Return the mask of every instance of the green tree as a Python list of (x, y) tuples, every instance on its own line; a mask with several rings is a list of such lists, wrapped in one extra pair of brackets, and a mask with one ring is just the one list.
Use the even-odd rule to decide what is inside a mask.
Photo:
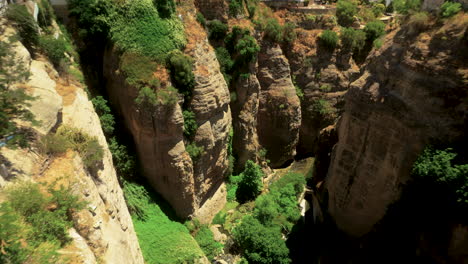
[(291, 262), (289, 258), (289, 251), (284, 240), (283, 240), (280, 232), (274, 227), (265, 227), (256, 219), (249, 215), (243, 218), (241, 224), (236, 227), (233, 231), (234, 240), (241, 250), (246, 259), (251, 263), (272, 263), (287, 264)]
[(460, 164), (455, 164), (457, 154), (454, 150), (450, 148), (443, 150), (434, 149), (428, 146), (423, 152), (414, 164), (412, 172), (413, 176), (417, 179), (429, 179), (439, 184), (450, 191), (455, 196), (454, 201), (464, 206), (468, 206), (468, 163)]
[(30, 122), (34, 125), (38, 124), (28, 107), (32, 105), (30, 104), (35, 98), (26, 94), (25, 90), (20, 88), (14, 88), (11, 86), (15, 83), (25, 82), (29, 77), (29, 73), (22, 61), (16, 59), (14, 52), (11, 51), (7, 43), (0, 41), (0, 143), (6, 143), (10, 146), (16, 146), (14, 145), (27, 146), (27, 141), (16, 120)]
[(129, 154), (128, 150), (127, 150), (126, 146), (119, 144), (116, 138), (114, 137), (110, 139), (109, 148), (112, 154), (114, 164), (119, 175), (128, 178), (133, 176), (135, 172), (136, 159), (135, 156)]
[(178, 50), (171, 53), (169, 57), (169, 66), (172, 77), (176, 87), (179, 91), (181, 93), (185, 96), (190, 96), (193, 88), (195, 84), (195, 77), (192, 70), (193, 68), (193, 63), (190, 57), (187, 56)]
[(372, 42), (377, 39), (385, 35), (385, 24), (381, 21), (374, 21), (367, 23), (364, 29), (365, 34), (366, 32), (366, 37), (368, 41)]
[(115, 125), (115, 120), (113, 115), (112, 115), (110, 107), (108, 106), (108, 102), (101, 96), (96, 96), (91, 100), (95, 109), (95, 110), (99, 117), (101, 122), (101, 126), (104, 132), (108, 135), (112, 135)]
[(184, 135), (185, 135), (187, 139), (193, 139), (198, 128), (198, 125), (196, 121), (195, 114), (193, 111), (185, 110), (183, 111), (184, 123)]
[(238, 185), (236, 193), (236, 198), (241, 204), (254, 199), (261, 193), (263, 186), (262, 179), (264, 175), (259, 165), (255, 164), (253, 161), (249, 160), (246, 164), (244, 170), (241, 175), (241, 180)]
[(320, 36), (319, 37), (320, 43), (330, 50), (334, 50), (336, 47), (338, 43), (338, 37), (337, 33), (331, 30), (324, 30)]
[(229, 3), (229, 13), (232, 17), (236, 17), (241, 14), (243, 13), (243, 5), (242, 0), (230, 0)]
[(235, 47), (235, 49), (240, 55), (240, 59), (243, 63), (247, 63), (252, 61), (255, 59), (257, 54), (260, 50), (260, 48), (255, 39), (255, 38), (249, 35), (244, 35), (237, 43)]
[(343, 48), (351, 51), (355, 50), (359, 51), (362, 50), (365, 45), (366, 37), (366, 36), (365, 32), (351, 28), (343, 28), (341, 29), (340, 40), (341, 44)]
[(220, 21), (215, 19), (208, 24), (209, 34), (209, 38), (213, 40), (219, 40), (224, 39), (229, 29), (228, 25)]
[(336, 15), (338, 20), (338, 24), (344, 27), (346, 27), (351, 26), (354, 21), (354, 16), (358, 13), (358, 9), (356, 4), (350, 1), (346, 0), (339, 0), (337, 6)]

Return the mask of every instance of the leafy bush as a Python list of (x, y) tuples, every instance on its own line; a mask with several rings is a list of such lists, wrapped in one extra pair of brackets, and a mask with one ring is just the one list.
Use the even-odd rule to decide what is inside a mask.
[(287, 43), (292, 43), (297, 37), (297, 35), (294, 29), (296, 28), (296, 26), (295, 24), (291, 22), (287, 22), (283, 27), (282, 32), (283, 37), (283, 41)]
[(157, 98), (158, 98), (158, 102), (162, 104), (167, 106), (174, 105), (178, 100), (178, 92), (174, 87), (170, 86), (163, 89), (159, 89), (156, 94)]
[(322, 116), (330, 114), (332, 110), (330, 105), (329, 102), (323, 99), (318, 99), (320, 100), (314, 101), (314, 103), (312, 105), (313, 112), (317, 115)]
[(271, 40), (278, 43), (282, 41), (282, 29), (278, 21), (274, 18), (271, 18), (266, 21), (266, 24), (264, 28), (265, 36)]
[(255, 164), (254, 162), (250, 160), (246, 162), (245, 169), (241, 174), (241, 180), (238, 184), (238, 187), (236, 193), (236, 198), (241, 204), (254, 199), (261, 193), (263, 186), (262, 180), (264, 175), (259, 165)]
[(455, 15), (459, 12), (461, 11), (461, 3), (457, 3), (448, 1), (442, 4), (440, 8), (440, 12), (442, 16), (443, 17), (447, 18)]
[(220, 211), (220, 212), (217, 213), (213, 219), (212, 222), (213, 225), (224, 225), (224, 224), (226, 220), (226, 216), (227, 216), (225, 212)]
[(354, 21), (354, 16), (358, 13), (358, 9), (356, 5), (352, 2), (347, 0), (339, 0), (337, 5), (336, 14), (338, 20), (338, 24), (344, 27), (346, 27), (351, 26)]
[(145, 262), (166, 264), (177, 263), (191, 263), (198, 259), (204, 255), (197, 243), (184, 225), (176, 221), (171, 220), (163, 209), (171, 207), (163, 202), (163, 200), (149, 191), (149, 189), (137, 184), (128, 182), (124, 182), (124, 194), (133, 220), (136, 233), (140, 243)]
[(377, 18), (384, 14), (386, 8), (384, 4), (376, 2), (373, 2), (372, 5), (372, 11), (374, 15)]
[(204, 27), (206, 27), (207, 23), (206, 25), (206, 20), (202, 13), (198, 12), (197, 11), (196, 18), (197, 22), (199, 22), (201, 26), (202, 25)]
[(364, 31), (366, 35), (367, 40), (372, 42), (373, 41), (385, 35), (385, 24), (381, 21), (374, 21), (366, 24)]
[(159, 86), (159, 81), (155, 78), (153, 74), (156, 70), (158, 64), (154, 62), (147, 56), (132, 52), (125, 52), (121, 57), (120, 69), (122, 70), (126, 77), (126, 81), (131, 85), (138, 87), (138, 88), (145, 85), (155, 86), (155, 87)]
[(191, 158), (193, 162), (197, 161), (200, 156), (204, 153), (204, 147), (202, 146), (197, 146), (195, 142), (193, 142), (191, 143), (186, 145), (186, 150), (189, 155)]
[(81, 0), (67, 0), (68, 8), (70, 13), (70, 17), (73, 17), (77, 22), (80, 28), (80, 35), (84, 37), (93, 37), (95, 38), (102, 37), (106, 38), (109, 33), (111, 26), (110, 20), (107, 18), (116, 13), (115, 6), (111, 1), (82, 0)]
[(195, 239), (209, 260), (212, 261), (214, 257), (220, 253), (221, 253), (221, 249), (223, 248), (223, 244), (219, 243), (214, 240), (214, 236), (212, 232), (208, 227), (209, 226), (204, 225), (199, 229), (195, 235)]
[(154, 0), (156, 6), (158, 10), (159, 14), (162, 18), (169, 18), (176, 10), (176, 8), (174, 0)]
[(239, 58), (243, 63), (247, 63), (253, 61), (256, 57), (257, 54), (260, 50), (260, 48), (255, 39), (255, 38), (249, 35), (244, 35), (237, 43), (235, 47), (235, 50), (240, 54), (240, 58)]
[(263, 226), (258, 220), (251, 216), (245, 216), (242, 220), (241, 224), (236, 227), (233, 232), (235, 242), (238, 244), (243, 253), (243, 256), (251, 263), (275, 263), (286, 264), (291, 262), (288, 256), (289, 255), (289, 251), (280, 233), (275, 228)]
[(417, 32), (421, 31), (422, 30), (428, 26), (429, 21), (429, 17), (428, 13), (424, 12), (417, 12), (410, 16), (410, 17), (408, 21), (408, 26), (409, 24), (411, 28)]
[(323, 92), (330, 92), (332, 88), (331, 85), (327, 84), (324, 84), (320, 86), (320, 90)]
[(58, 128), (58, 129), (56, 134), (66, 139), (70, 147), (71, 148), (79, 153), (82, 159), (84, 165), (89, 169), (95, 169), (102, 161), (104, 153), (103, 149), (96, 138), (88, 135), (75, 128), (66, 126), (62, 126)]
[(373, 10), (369, 8), (365, 8), (365, 7), (360, 9), (357, 16), (359, 17), (361, 21), (366, 22), (372, 21), (376, 19), (376, 15), (375, 17)]
[(219, 40), (224, 39), (229, 29), (228, 25), (221, 22), (222, 21), (217, 20), (213, 20), (208, 24), (209, 34), (209, 38), (213, 40)]
[(323, 45), (327, 48), (331, 50), (335, 49), (338, 43), (338, 36), (336, 32), (329, 30), (324, 30), (320, 36), (319, 35), (320, 43)]
[(232, 17), (236, 17), (241, 14), (243, 13), (243, 5), (242, 0), (230, 0), (229, 3), (229, 13)]
[(395, 11), (399, 12), (397, 13), (406, 14), (411, 13), (419, 10), (421, 5), (421, 0), (394, 0), (393, 2), (392, 0), (392, 5)]
[(139, 91), (138, 97), (135, 99), (135, 103), (140, 106), (147, 108), (152, 106), (156, 106), (157, 104), (157, 97), (155, 92), (150, 87), (146, 86), (142, 88)]
[(38, 3), (39, 8), (38, 17), (38, 23), (43, 29), (52, 25), (52, 20), (56, 18), (55, 17), (54, 11), (48, 0), (40, 0)]
[(70, 146), (69, 142), (68, 141), (64, 136), (56, 134), (48, 134), (40, 139), (39, 142), (39, 147), (42, 153), (53, 155), (54, 155), (66, 152), (66, 151)]
[(344, 49), (353, 50), (358, 50), (358, 51), (362, 50), (365, 45), (366, 37), (366, 36), (365, 32), (351, 28), (342, 28), (341, 30), (340, 39), (341, 45), (342, 45)]
[(110, 135), (113, 133), (115, 125), (115, 120), (113, 115), (112, 115), (110, 107), (107, 104), (107, 100), (106, 100), (101, 96), (97, 96), (91, 100), (95, 109), (95, 110), (99, 117), (100, 118), (101, 126), (105, 134)]
[(134, 175), (135, 172), (136, 160), (135, 156), (129, 154), (128, 150), (127, 150), (126, 146), (119, 144), (116, 138), (114, 137), (110, 139), (109, 145), (109, 149), (112, 154), (114, 165), (119, 175), (128, 178)]
[(66, 42), (63, 38), (59, 37), (60, 38), (56, 39), (52, 36), (45, 36), (43, 37), (41, 36), (39, 41), (41, 49), (42, 49), (50, 60), (54, 65), (55, 67), (59, 67), (61, 64), (65, 62), (66, 58), (65, 52), (67, 52), (67, 46)]
[(295, 86), (296, 94), (300, 100), (303, 100), (304, 96), (304, 92), (303, 91), (298, 85), (293, 85)]
[(453, 202), (464, 206), (468, 206), (468, 183), (467, 179), (468, 171), (468, 165), (465, 159), (464, 164), (457, 164), (456, 161), (457, 154), (454, 150), (450, 148), (443, 150), (434, 149), (430, 147), (424, 150), (413, 166), (412, 174), (416, 179), (423, 180), (429, 180), (437, 183), (444, 189), (449, 190), (449, 192), (454, 198)]
[(7, 19), (11, 21), (17, 30), (19, 34), (20, 40), (27, 49), (33, 56), (35, 53), (35, 47), (37, 47), (39, 43), (39, 30), (37, 25), (33, 17), (29, 13), (24, 5), (14, 4), (10, 4), (7, 9), (6, 14)]
[(177, 50), (172, 52), (169, 56), (168, 64), (172, 78), (176, 87), (180, 93), (186, 96), (190, 96), (195, 84), (195, 78), (192, 70), (193, 66), (193, 62), (192, 62), (191, 58), (185, 55), (181, 52)]
[(234, 62), (226, 48), (222, 47), (218, 47), (215, 51), (216, 52), (216, 56), (220, 65), (220, 69), (227, 83), (229, 84), (231, 79), (230, 73), (232, 68), (234, 64)]
[(236, 195), (238, 187), (239, 182), (242, 180), (242, 175), (234, 176), (236, 175), (230, 175), (226, 186), (227, 190), (227, 201), (231, 202), (236, 200)]
[(196, 121), (195, 114), (193, 111), (185, 110), (183, 111), (184, 125), (184, 135), (189, 139), (193, 139), (198, 128), (198, 125)]

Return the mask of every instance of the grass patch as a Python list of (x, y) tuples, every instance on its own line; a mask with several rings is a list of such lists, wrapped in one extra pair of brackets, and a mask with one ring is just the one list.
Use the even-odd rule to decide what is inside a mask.
[(192, 263), (197, 259), (201, 258), (204, 254), (194, 239), (190, 234), (188, 229), (184, 225), (169, 218), (167, 213), (162, 210), (169, 207), (162, 199), (150, 193), (146, 187), (134, 183), (124, 182), (124, 192), (127, 203), (132, 216), (135, 229), (137, 234), (144, 258), (146, 263), (157, 264)]

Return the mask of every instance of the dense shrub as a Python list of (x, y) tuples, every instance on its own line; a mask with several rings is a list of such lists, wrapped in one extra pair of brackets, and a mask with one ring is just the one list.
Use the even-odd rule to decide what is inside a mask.
[(112, 154), (113, 159), (114, 163), (113, 163), (117, 171), (119, 176), (129, 178), (135, 175), (136, 158), (132, 155), (130, 155), (126, 147), (126, 146), (119, 144), (116, 138), (114, 137), (109, 140), (109, 149)]
[(102, 161), (104, 153), (102, 146), (98, 142), (97, 138), (89, 136), (89, 135), (75, 128), (66, 126), (60, 126), (57, 131), (57, 135), (65, 138), (68, 144), (69, 148), (73, 149), (73, 150), (78, 152), (82, 159), (84, 165), (89, 169), (95, 169)]
[(239, 58), (241, 62), (246, 63), (253, 61), (256, 58), (257, 54), (260, 50), (260, 48), (255, 39), (255, 38), (249, 35), (245, 35), (236, 43), (235, 48), (236, 52), (240, 55)]
[(238, 187), (238, 185), (242, 179), (242, 174), (240, 175), (230, 175), (227, 184), (227, 200), (230, 201), (235, 201), (236, 199), (236, 195)]
[(196, 121), (195, 114), (193, 111), (185, 110), (183, 111), (184, 125), (184, 134), (189, 140), (193, 139), (198, 128), (198, 125)]
[(111, 26), (110, 20), (107, 19), (110, 15), (117, 11), (114, 5), (109, 1), (85, 0), (67, 0), (68, 8), (70, 13), (70, 17), (75, 18), (80, 28), (80, 35), (84, 37), (102, 37), (106, 38)]
[(241, 179), (239, 183), (238, 182), (238, 187), (236, 193), (236, 198), (240, 203), (244, 203), (251, 200), (255, 199), (261, 192), (263, 188), (263, 184), (262, 181), (264, 174), (259, 165), (255, 164), (254, 162), (250, 160), (246, 162), (245, 169), (240, 175)]
[(176, 8), (174, 0), (154, 0), (156, 6), (160, 16), (163, 18), (167, 18), (171, 16), (176, 10)]
[(193, 162), (197, 161), (200, 156), (204, 153), (204, 147), (202, 146), (197, 146), (195, 142), (192, 142), (186, 145), (186, 150)]
[(366, 35), (367, 40), (372, 42), (377, 39), (385, 35), (385, 24), (381, 21), (374, 21), (366, 24), (364, 31)]
[(66, 152), (67, 149), (71, 147), (68, 141), (64, 136), (50, 133), (43, 137), (39, 140), (39, 148), (43, 154), (54, 155), (60, 154)]
[(12, 4), (7, 7), (6, 16), (9, 21), (13, 22), (13, 24), (17, 30), (19, 34), (20, 39), (23, 45), (27, 48), (29, 52), (33, 55), (35, 54), (35, 47), (37, 47), (39, 43), (39, 30), (37, 25), (33, 17), (29, 13), (24, 5)]
[(346, 0), (339, 0), (337, 6), (336, 15), (338, 20), (338, 24), (345, 27), (351, 26), (354, 21), (354, 17), (358, 12), (358, 10), (357, 5), (350, 1)]
[(41, 48), (56, 68), (60, 67), (61, 63), (64, 63), (67, 57), (66, 58), (65, 52), (67, 52), (67, 44), (65, 40), (61, 37), (60, 36), (57, 40), (52, 36), (43, 36), (45, 37), (40, 37), (39, 43)]
[(275, 263), (286, 264), (291, 262), (288, 256), (289, 255), (289, 251), (280, 233), (273, 227), (264, 227), (258, 220), (251, 216), (245, 216), (242, 220), (241, 224), (234, 229), (233, 233), (236, 244), (238, 244), (243, 253), (243, 256), (251, 263)]
[(393, 2), (392, 0), (392, 5), (395, 11), (399, 12), (397, 13), (406, 14), (411, 13), (419, 10), (421, 5), (421, 0), (394, 0)]
[(330, 30), (326, 30), (322, 32), (322, 33), (319, 37), (320, 43), (327, 48), (331, 50), (335, 49), (338, 43), (338, 36), (336, 32)]
[(291, 22), (286, 22), (282, 29), (282, 40), (287, 43), (292, 43), (297, 37), (297, 35), (295, 31), (296, 26), (295, 24)]
[(449, 17), (456, 15), (457, 13), (461, 11), (461, 3), (457, 3), (448, 1), (446, 2), (445, 2), (441, 5), (440, 10), (441, 15), (446, 18)]
[(207, 23), (206, 25), (206, 20), (202, 13), (198, 12), (197, 11), (196, 18), (197, 22), (199, 22), (201, 26), (202, 25), (204, 27), (206, 27)]
[(178, 92), (174, 87), (170, 86), (169, 87), (165, 87), (167, 88), (157, 90), (156, 95), (158, 99), (158, 103), (168, 106), (173, 105), (178, 102)]
[(278, 180), (271, 185), (270, 188), (271, 192), (277, 191), (284, 188), (290, 183), (293, 187), (295, 194), (296, 197), (298, 198), (300, 194), (304, 189), (306, 181), (304, 175), (303, 175), (299, 173), (294, 173), (290, 172), (283, 176)]
[(52, 20), (56, 18), (55, 17), (54, 11), (48, 0), (40, 0), (38, 3), (39, 8), (38, 17), (38, 23), (43, 29), (52, 25)]
[(386, 8), (384, 4), (376, 2), (373, 2), (372, 5), (372, 9), (371, 9), (373, 13), (376, 18), (380, 17), (384, 13)]
[(341, 45), (342, 45), (344, 49), (353, 50), (357, 50), (359, 51), (363, 49), (365, 45), (366, 37), (366, 36), (365, 32), (351, 28), (342, 28), (341, 30), (340, 39)]
[(329, 102), (323, 99), (321, 99), (314, 101), (314, 103), (312, 105), (312, 109), (315, 115), (320, 116), (324, 116), (329, 114), (332, 112), (332, 108), (329, 103)]
[(230, 0), (229, 3), (229, 12), (230, 16), (235, 17), (243, 13), (243, 4), (242, 0)]
[(204, 225), (196, 232), (195, 237), (195, 239), (209, 260), (212, 261), (214, 257), (220, 253), (221, 253), (221, 249), (223, 248), (223, 244), (219, 243), (214, 240), (214, 236), (211, 230), (205, 225)]
[(95, 110), (99, 117), (100, 118), (101, 126), (103, 130), (106, 135), (111, 135), (114, 131), (115, 125), (115, 121), (114, 117), (111, 112), (111, 110), (107, 103), (107, 99), (106, 101), (102, 96), (97, 96), (91, 100), (95, 109)]
[(126, 81), (131, 85), (138, 87), (146, 85), (154, 86), (155, 87), (159, 86), (158, 80), (154, 77), (153, 73), (155, 72), (158, 64), (153, 61), (147, 56), (132, 52), (125, 52), (121, 57), (120, 69), (122, 70), (126, 77)]
[(208, 24), (209, 34), (209, 38), (213, 40), (220, 40), (224, 39), (229, 29), (228, 25), (221, 22), (222, 21), (217, 20), (213, 20)]
[(282, 28), (278, 21), (274, 18), (271, 18), (266, 21), (266, 25), (264, 27), (265, 37), (266, 37), (271, 40), (278, 43), (282, 41)]
[(168, 64), (173, 81), (176, 87), (180, 93), (186, 96), (190, 96), (193, 88), (195, 84), (195, 78), (192, 70), (193, 68), (193, 63), (190, 57), (186, 56), (181, 52), (177, 50), (172, 52), (169, 56)]
[(178, 263), (192, 263), (204, 255), (194, 239), (184, 225), (176, 221), (171, 220), (167, 214), (170, 207), (160, 198), (150, 192), (149, 189), (134, 183), (124, 182), (124, 193), (127, 204), (130, 210), (143, 255), (146, 263), (159, 263), (163, 264)]
[(468, 171), (468, 164), (465, 160), (457, 164), (456, 160), (457, 154), (454, 150), (449, 148), (444, 150), (440, 150), (429, 147), (424, 150), (424, 151), (413, 165), (412, 175), (418, 180), (428, 180), (436, 183), (440, 185), (442, 190), (448, 190), (449, 194), (454, 198), (452, 202), (467, 207), (468, 205), (468, 183), (467, 179)]
[(220, 69), (227, 83), (229, 84), (231, 79), (230, 73), (232, 68), (234, 64), (234, 62), (226, 48), (222, 47), (219, 47), (215, 49), (216, 56), (220, 65)]

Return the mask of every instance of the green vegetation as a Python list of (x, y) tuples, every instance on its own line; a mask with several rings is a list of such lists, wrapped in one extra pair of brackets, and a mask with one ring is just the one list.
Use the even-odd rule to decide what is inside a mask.
[(49, 2), (49, 0), (41, 0), (39, 1), (38, 2), (39, 9), (38, 16), (38, 24), (44, 29), (52, 25), (52, 20), (55, 19), (55, 14), (53, 9)]
[(176, 10), (176, 6), (174, 0), (154, 0), (154, 2), (157, 8), (160, 17), (165, 18), (169, 18)]
[(412, 29), (418, 32), (422, 31), (425, 27), (426, 28), (429, 22), (429, 16), (427, 12), (416, 12), (409, 17), (408, 21), (408, 25), (410, 25)]
[(95, 110), (99, 117), (101, 122), (101, 126), (103, 130), (106, 135), (111, 135), (114, 131), (115, 123), (114, 116), (112, 115), (110, 107), (108, 105), (107, 100), (106, 100), (101, 96), (97, 96), (90, 101), (94, 104), (93, 105)]
[(139, 92), (138, 96), (135, 100), (135, 103), (140, 106), (142, 106), (145, 108), (150, 109), (150, 106), (156, 106), (157, 104), (157, 98), (156, 94), (153, 89), (147, 86), (144, 87), (139, 90)]
[(135, 156), (130, 155), (128, 151), (126, 146), (118, 143), (117, 139), (114, 137), (110, 139), (109, 146), (109, 150), (111, 151), (114, 163), (113, 164), (117, 171), (118, 175), (122, 178), (130, 178), (135, 175), (136, 160)]
[(145, 262), (150, 263), (164, 264), (181, 263), (191, 263), (204, 255), (203, 253), (184, 225), (170, 219), (163, 210), (170, 206), (165, 204), (157, 196), (151, 195), (147, 188), (134, 183), (124, 182), (124, 192), (127, 203), (133, 219), (134, 225), (141, 247)]
[(357, 5), (353, 2), (346, 0), (339, 0), (337, 4), (337, 6), (336, 15), (338, 20), (338, 24), (344, 27), (348, 27), (352, 25), (354, 21), (354, 16), (356, 16), (358, 12), (358, 10)]
[(196, 232), (194, 236), (195, 239), (209, 260), (212, 261), (214, 257), (220, 253), (222, 248), (223, 248), (223, 244), (220, 243), (215, 241), (214, 238), (213, 232), (211, 231), (207, 225), (202, 225)]
[(351, 28), (343, 28), (341, 29), (340, 40), (341, 44), (343, 48), (352, 51), (356, 50), (359, 51), (363, 49), (365, 45), (366, 39), (366, 34), (364, 31)]
[(372, 42), (377, 39), (385, 35), (385, 24), (381, 21), (374, 21), (367, 23), (364, 29), (365, 34), (368, 41)]
[(314, 113), (319, 116), (324, 116), (329, 114), (332, 112), (332, 108), (329, 103), (329, 102), (324, 99), (320, 99), (313, 102), (312, 108)]
[(230, 0), (229, 3), (229, 12), (230, 16), (235, 17), (243, 13), (243, 4), (242, 0)]
[(0, 263), (39, 263), (41, 264), (63, 262), (59, 258), (57, 250), (69, 242), (68, 229), (74, 225), (71, 217), (72, 213), (84, 209), (86, 203), (78, 201), (78, 196), (74, 195), (70, 187), (61, 186), (57, 187), (55, 183), (47, 187), (47, 195), (42, 191), (38, 184), (29, 182), (21, 182), (10, 186), (5, 190), (6, 196), (6, 201), (0, 204), (0, 241), (1, 245), (0, 258)]
[(279, 43), (285, 42), (286, 43), (292, 43), (297, 37), (295, 30), (296, 26), (295, 24), (291, 22), (285, 23), (284, 27), (280, 25), (277, 19), (273, 18), (266, 19), (266, 23), (263, 27), (263, 31), (265, 32), (265, 37), (271, 40), (272, 41)]
[(228, 180), (227, 185), (227, 200), (231, 202), (234, 201), (236, 201), (236, 195), (238, 187), (238, 185), (242, 179), (242, 175), (234, 176), (236, 175), (231, 175)]
[(60, 68), (61, 64), (65, 62), (66, 57), (65, 52), (67, 51), (66, 48), (67, 46), (65, 42), (66, 42), (61, 36), (57, 39), (56, 39), (52, 36), (41, 36), (39, 40), (40, 46), (50, 60), (56, 68)]
[(219, 47), (215, 50), (217, 58), (220, 65), (220, 69), (227, 83), (229, 84), (232, 77), (229, 73), (231, 72), (233, 65), (234, 67), (234, 62), (231, 57), (231, 56), (226, 48), (222, 47)]
[(204, 153), (204, 147), (202, 146), (197, 146), (195, 142), (192, 142), (188, 144), (185, 146), (187, 152), (191, 158), (193, 162), (197, 161), (200, 156)]
[(324, 84), (320, 86), (320, 90), (323, 92), (330, 92), (332, 88), (331, 85), (327, 84)]
[(372, 5), (371, 9), (375, 17), (377, 18), (381, 16), (382, 16), (385, 11), (386, 8), (384, 4), (383, 3), (373, 2)]
[(255, 38), (249, 35), (245, 35), (240, 39), (239, 39), (235, 47), (235, 49), (240, 55), (241, 61), (245, 63), (251, 62), (255, 59), (257, 54), (260, 50), (260, 48), (255, 39)]
[(245, 258), (252, 263), (277, 263), (286, 264), (292, 262), (289, 258), (289, 251), (286, 246), (285, 242), (282, 238), (281, 233), (274, 229), (263, 226), (257, 219), (251, 216), (247, 216), (242, 219), (241, 224), (234, 229), (233, 234), (236, 242), (242, 251)]
[(207, 25), (206, 20), (202, 13), (198, 12), (197, 11), (196, 18), (197, 22), (199, 22), (201, 26), (202, 25), (204, 27), (208, 26)]
[(459, 12), (460, 12), (462, 8), (461, 3), (457, 3), (448, 1), (442, 4), (440, 8), (440, 12), (442, 16), (442, 17), (446, 18), (451, 17), (455, 15)]
[(13, 23), (14, 27), (17, 29), (20, 39), (22, 43), (34, 57), (36, 49), (39, 43), (39, 29), (33, 17), (29, 13), (24, 5), (12, 4), (7, 7), (6, 16), (9, 21)]
[(236, 198), (240, 203), (244, 203), (248, 201), (253, 200), (260, 194), (263, 188), (263, 184), (262, 181), (264, 174), (260, 167), (260, 166), (249, 160), (246, 162), (245, 169), (240, 175), (241, 179), (238, 184), (236, 192)]
[(135, 86), (139, 88), (145, 85), (148, 85), (158, 87), (160, 82), (153, 76), (153, 72), (156, 71), (157, 65), (156, 63), (152, 61), (149, 57), (141, 55), (142, 54), (131, 52), (125, 52), (121, 57), (120, 69), (123, 71), (126, 77), (126, 81), (131, 85)]
[(198, 125), (196, 121), (195, 114), (193, 111), (185, 110), (183, 111), (184, 125), (184, 134), (187, 139), (193, 139), (193, 138), (195, 135), (198, 128)]
[(441, 190), (447, 190), (451, 197), (453, 203), (457, 203), (462, 206), (467, 207), (468, 205), (468, 182), (467, 178), (468, 172), (468, 163), (463, 159), (457, 159), (457, 154), (453, 149), (449, 148), (444, 150), (434, 149), (431, 147), (427, 147), (414, 164), (412, 172), (413, 177), (420, 180), (428, 180), (436, 183), (440, 186)]
[(195, 77), (192, 70), (193, 66), (193, 62), (192, 62), (191, 58), (185, 55), (177, 50), (172, 52), (169, 56), (168, 63), (169, 69), (173, 80), (176, 87), (180, 93), (187, 97), (191, 96), (192, 90), (195, 84)]
[(223, 23), (220, 21), (215, 19), (208, 24), (209, 34), (209, 38), (212, 40), (221, 40), (225, 38), (227, 33), (229, 29), (228, 25)]
[(304, 98), (304, 93), (302, 89), (297, 85), (294, 85), (296, 92), (296, 94), (300, 100), (303, 100)]
[(338, 44), (338, 37), (337, 33), (331, 30), (324, 30), (319, 37), (320, 43), (330, 50), (334, 50)]
[(421, 0), (394, 0), (392, 3), (394, 10), (401, 14), (409, 14), (417, 11), (420, 10), (421, 2)]
[(25, 122), (30, 122), (34, 125), (38, 124), (30, 110), (28, 108), (30, 104), (35, 98), (26, 94), (25, 89), (19, 88), (13, 89), (12, 85), (17, 82), (25, 82), (29, 77), (29, 72), (24, 64), (19, 60), (15, 59), (15, 54), (10, 49), (7, 43), (0, 41), (0, 127), (0, 142), (5, 141), (9, 147), (13, 147), (18, 145), (22, 147), (26, 146), (28, 143), (24, 131), (22, 131), (16, 120), (19, 120)]

